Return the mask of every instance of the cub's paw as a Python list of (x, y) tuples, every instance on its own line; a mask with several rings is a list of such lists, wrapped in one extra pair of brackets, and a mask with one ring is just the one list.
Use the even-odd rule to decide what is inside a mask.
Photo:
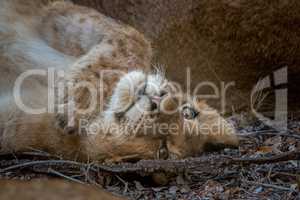
[(73, 120), (75, 119), (70, 119), (67, 114), (61, 113), (56, 113), (55, 116), (55, 127), (65, 134), (71, 135), (78, 134), (78, 128), (73, 125), (73, 127), (69, 122), (69, 120)]
[[(64, 111), (65, 112), (55, 113), (54, 119), (55, 127), (63, 133), (69, 135), (83, 135), (87, 133), (82, 129), (80, 128), (81, 122), (82, 124), (84, 119), (85, 120), (84, 116), (82, 116), (77, 113), (66, 104), (61, 105), (60, 106)], [(69, 112), (72, 111), (74, 112)]]

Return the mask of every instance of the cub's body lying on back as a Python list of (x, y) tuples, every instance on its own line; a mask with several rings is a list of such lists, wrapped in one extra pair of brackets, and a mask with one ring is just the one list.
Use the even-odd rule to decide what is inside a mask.
[[(157, 110), (166, 92), (166, 81), (161, 74), (148, 74), (141, 71), (149, 71), (152, 53), (150, 44), (141, 34), (132, 28), (117, 22), (93, 10), (64, 2), (58, 2), (45, 6), (36, 6), (34, 1), (23, 2), (14, 0), (10, 1), (6, 0), (0, 2), (0, 69), (2, 76), (0, 82), (1, 101), (0, 112), (0, 152), (41, 150), (60, 155), (66, 158), (83, 160), (116, 161), (131, 159), (151, 159), (159, 157), (159, 153), (162, 148), (169, 150), (178, 157), (185, 157), (202, 151), (203, 143), (212, 142), (217, 138), (200, 137), (201, 143), (194, 151), (178, 150), (178, 148), (189, 148), (188, 141), (174, 142), (174, 140), (186, 140), (186, 137), (163, 136), (151, 134), (154, 132), (145, 133), (144, 126), (161, 120), (165, 123), (170, 123)], [(45, 112), (38, 114), (29, 114), (16, 105), (12, 92), (17, 79), (22, 73), (32, 69), (45, 70), (53, 68), (57, 71), (64, 71), (64, 75), (55, 79), (55, 83), (60, 83), (64, 86), (71, 86), (66, 93), (54, 92), (55, 103), (53, 112)], [(47, 78), (44, 73), (42, 76), (31, 76), (24, 81), (21, 88), (21, 100), (27, 106), (37, 108), (50, 106)], [(82, 118), (89, 124), (104, 124), (105, 128), (102, 127), (93, 134), (78, 134)], [(229, 132), (230, 138), (223, 143), (237, 145), (237, 139), (232, 128), (220, 131), (223, 135)], [(75, 87), (79, 83), (84, 83), (96, 89), (97, 95), (93, 97), (94, 91), (90, 91), (83, 87)], [(85, 113), (78, 111), (88, 109), (92, 102), (96, 102), (93, 109)], [(227, 123), (222, 117), (217, 114), (217, 119), (221, 119), (222, 123)], [(175, 123), (183, 123), (179, 117)], [(72, 114), (67, 113), (71, 107)], [(101, 89), (101, 96), (97, 93)]]
[[(118, 157), (141, 155), (146, 158), (152, 158), (159, 143), (143, 138), (135, 138), (125, 142), (117, 137), (111, 136), (103, 138), (103, 135), (84, 136), (76, 134), (70, 134), (70, 128), (76, 130), (79, 125), (79, 120), (83, 118), (95, 123), (99, 121), (105, 124), (113, 124), (119, 127), (126, 126), (126, 122), (115, 121), (113, 114), (119, 111), (118, 106), (127, 105), (132, 100), (128, 96), (125, 84), (142, 85), (146, 78), (160, 84), (164, 80), (154, 75), (147, 75), (142, 72), (126, 72), (138, 69), (146, 71), (150, 68), (151, 50), (149, 42), (138, 32), (132, 28), (118, 23), (112, 19), (108, 18), (93, 10), (68, 3), (59, 2), (40, 8), (36, 8), (28, 2), (24, 3), (20, 1), (1, 1), (1, 25), (1, 70), (4, 74), (1, 79), (1, 151), (23, 151), (32, 149), (43, 150), (62, 155), (69, 158), (77, 158), (97, 160), (106, 159), (118, 160)], [(80, 114), (75, 111), (72, 116), (74, 123), (73, 127), (68, 127), (67, 123), (69, 119), (66, 113), (45, 113), (33, 115), (25, 112), (15, 105), (12, 93), (15, 80), (21, 73), (31, 69), (45, 69), (53, 68), (57, 70), (64, 70), (65, 76), (60, 81), (64, 83), (87, 82), (97, 88), (100, 78), (103, 78), (103, 101), (97, 100), (95, 109), (87, 114)], [(48, 99), (47, 76), (31, 76), (24, 81), (22, 89), (22, 100), (26, 106), (38, 108), (47, 106)], [(69, 104), (74, 103), (77, 108), (84, 109), (89, 106), (91, 95), (84, 87), (69, 91), (68, 95), (54, 96), (60, 103), (55, 107), (65, 109)], [(123, 116), (130, 119), (133, 111), (135, 118), (141, 118), (143, 114), (133, 107)], [(148, 110), (149, 101), (145, 94), (138, 103), (145, 103), (143, 109)], [(132, 126), (143, 122), (132, 118)], [(100, 110), (101, 106), (105, 108), (106, 115)], [(101, 77), (101, 71), (108, 71)], [(70, 95), (75, 101), (69, 102)], [(114, 95), (114, 100), (109, 98)]]

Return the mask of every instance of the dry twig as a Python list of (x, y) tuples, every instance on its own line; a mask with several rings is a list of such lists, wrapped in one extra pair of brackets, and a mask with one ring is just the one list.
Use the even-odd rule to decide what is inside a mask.
[(100, 171), (104, 171), (116, 173), (127, 173), (150, 174), (157, 171), (162, 172), (183, 172), (187, 170), (194, 170), (215, 173), (228, 166), (233, 165), (267, 164), (274, 163), (292, 160), (300, 160), (300, 151), (292, 151), (269, 157), (255, 158), (235, 158), (227, 156), (222, 155), (218, 156), (203, 156), (195, 158), (186, 159), (182, 160), (143, 160), (136, 163), (124, 163), (108, 165), (102, 164), (89, 164), (81, 163), (73, 161), (61, 160), (50, 160), (34, 161), (26, 162), (10, 166), (6, 168), (0, 169), (0, 173), (25, 168), (37, 166), (45, 166), (55, 168), (55, 167), (64, 166), (64, 167), (71, 166), (78, 168), (89, 168), (89, 170), (93, 170), (95, 172)]

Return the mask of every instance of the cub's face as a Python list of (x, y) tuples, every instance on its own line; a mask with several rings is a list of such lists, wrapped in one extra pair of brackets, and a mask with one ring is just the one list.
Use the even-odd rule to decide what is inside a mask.
[(140, 71), (134, 71), (129, 73), (122, 77), (118, 83), (115, 88), (108, 107), (107, 111), (105, 111), (104, 120), (109, 124), (115, 124), (123, 127), (127, 132), (123, 134), (119, 131), (118, 135), (124, 135), (142, 133), (144, 125), (153, 123), (157, 118), (160, 103), (166, 94), (165, 89), (167, 85), (167, 81), (162, 74), (158, 73), (154, 74), (146, 74)]
[(161, 114), (159, 123), (163, 123), (168, 124), (169, 128), (166, 137), (166, 145), (171, 157), (182, 158), (190, 156), (195, 156), (203, 151), (205, 146), (208, 144), (227, 146), (238, 146), (238, 139), (234, 127), (229, 123), (215, 110), (210, 107), (203, 101), (178, 96), (176, 97), (166, 97), (161, 104)]
[(169, 92), (167, 81), (160, 74), (153, 74), (147, 75), (141, 72), (136, 71), (127, 74), (120, 80), (115, 89), (106, 115), (109, 124), (114, 123), (119, 127), (115, 134), (121, 137), (121, 145), (117, 144), (118, 148), (125, 145), (121, 153), (126, 152), (126, 157), (132, 154), (134, 158), (139, 159), (160, 158), (164, 159), (169, 158), (185, 158), (191, 156), (195, 156), (202, 152), (205, 144), (219, 144), (233, 146), (238, 145), (238, 139), (232, 126), (215, 110), (210, 107), (203, 101), (194, 100), (180, 95), (175, 96)]

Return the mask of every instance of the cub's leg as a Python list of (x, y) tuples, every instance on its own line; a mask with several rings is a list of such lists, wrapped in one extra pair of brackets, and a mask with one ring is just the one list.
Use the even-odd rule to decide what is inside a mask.
[(63, 53), (74, 56), (79, 57), (89, 52), (94, 47), (101, 43), (104, 40), (110, 44), (111, 44), (123, 54), (127, 57), (139, 59), (141, 61), (149, 62), (151, 58), (151, 47), (149, 42), (144, 37), (144, 36), (133, 28), (117, 21), (100, 13), (94, 9), (75, 5), (71, 3), (61, 1), (50, 4), (44, 8), (43, 14), (38, 30), (42, 38), (51, 46)]
[[(119, 23), (110, 18), (103, 15), (92, 9), (78, 6), (64, 2), (57, 2), (46, 7), (41, 26), (39, 31), (42, 37), (52, 47), (66, 54), (78, 57), (78, 60), (72, 65), (66, 67), (66, 76), (62, 79), (68, 87), (68, 94), (58, 97), (61, 111), (65, 112), (70, 106), (75, 105), (74, 112), (68, 115), (73, 118), (70, 120), (74, 122), (72, 126), (77, 127), (80, 118), (88, 118), (89, 120), (103, 111), (104, 104), (110, 99), (113, 89), (120, 78), (129, 71), (135, 69), (148, 70), (150, 66), (151, 52), (151, 47), (149, 42), (138, 32), (134, 29), (125, 25)], [(67, 128), (67, 114), (59, 112), (57, 116), (59, 126), (69, 131), (73, 129)], [(79, 110), (87, 110), (90, 106), (93, 99), (97, 99), (94, 109), (90, 112), (83, 114), (76, 112)]]

